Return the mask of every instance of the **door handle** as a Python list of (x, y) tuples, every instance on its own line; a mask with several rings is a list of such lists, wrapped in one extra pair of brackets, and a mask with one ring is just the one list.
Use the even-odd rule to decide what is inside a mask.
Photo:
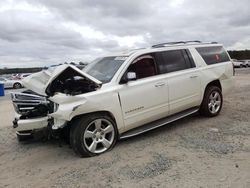
[(166, 84), (162, 82), (163, 83), (159, 83), (155, 84), (155, 87), (162, 87), (166, 85)]
[(191, 75), (193, 76), (190, 76), (190, 78), (197, 78), (199, 76), (195, 75)]

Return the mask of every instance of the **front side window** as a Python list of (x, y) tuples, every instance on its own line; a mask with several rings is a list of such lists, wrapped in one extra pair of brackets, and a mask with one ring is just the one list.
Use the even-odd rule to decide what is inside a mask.
[(127, 71), (128, 72), (135, 72), (136, 74), (137, 79), (140, 79), (149, 77), (153, 76), (157, 74), (157, 72), (154, 60), (152, 56), (147, 55), (147, 56), (140, 57), (133, 62), (129, 67)]
[(156, 52), (155, 55), (156, 61), (159, 68), (160, 73), (168, 73), (176, 71), (178, 71), (194, 67), (195, 66), (191, 58), (189, 53), (185, 50), (170, 50), (172, 51)]
[(98, 60), (91, 63), (84, 68), (83, 71), (95, 78), (104, 83), (107, 83), (111, 81), (113, 77), (120, 67), (123, 64), (127, 57), (105, 57), (98, 59)]

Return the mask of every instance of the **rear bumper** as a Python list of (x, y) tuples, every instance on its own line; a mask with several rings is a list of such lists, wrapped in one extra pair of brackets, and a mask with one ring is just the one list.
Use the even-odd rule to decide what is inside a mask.
[(13, 127), (17, 132), (22, 131), (24, 131), (33, 130), (46, 128), (48, 125), (49, 118), (47, 117), (41, 117), (43, 118), (27, 119), (15, 119), (13, 122)]

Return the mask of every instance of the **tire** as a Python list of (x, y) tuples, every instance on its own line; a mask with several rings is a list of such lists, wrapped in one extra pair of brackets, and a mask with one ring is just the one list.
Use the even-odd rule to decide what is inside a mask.
[(220, 112), (222, 108), (223, 102), (223, 98), (222, 93), (220, 88), (216, 86), (210, 86), (206, 89), (202, 103), (200, 107), (200, 114), (208, 117), (212, 117), (217, 116)]
[(71, 146), (75, 152), (77, 154), (81, 157), (90, 157), (101, 154), (112, 149), (115, 145), (118, 137), (118, 132), (116, 126), (116, 124), (114, 120), (104, 113), (98, 113), (96, 114), (92, 114), (83, 116), (73, 121), (71, 126), (70, 133), (70, 142)]
[(15, 89), (19, 89), (23, 86), (19, 83), (17, 82), (13, 84), (13, 88)]
[(16, 133), (18, 142), (24, 142), (29, 140), (34, 137), (31, 136), (33, 135), (21, 135), (17, 134)]

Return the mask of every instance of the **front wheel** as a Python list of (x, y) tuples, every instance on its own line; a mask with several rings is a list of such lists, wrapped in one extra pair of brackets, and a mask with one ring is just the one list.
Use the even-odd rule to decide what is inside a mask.
[(206, 89), (202, 103), (200, 107), (200, 113), (205, 116), (211, 117), (216, 116), (220, 113), (222, 106), (223, 102), (223, 98), (222, 94), (221, 89), (216, 86), (210, 86)]
[(105, 152), (113, 148), (117, 140), (117, 132), (116, 125), (113, 119), (108, 116), (104, 114), (93, 114), (91, 115), (87, 115), (80, 118), (74, 121), (70, 131), (70, 141), (71, 145), (75, 152), (81, 156), (82, 157), (88, 157), (93, 156), (104, 153)]

